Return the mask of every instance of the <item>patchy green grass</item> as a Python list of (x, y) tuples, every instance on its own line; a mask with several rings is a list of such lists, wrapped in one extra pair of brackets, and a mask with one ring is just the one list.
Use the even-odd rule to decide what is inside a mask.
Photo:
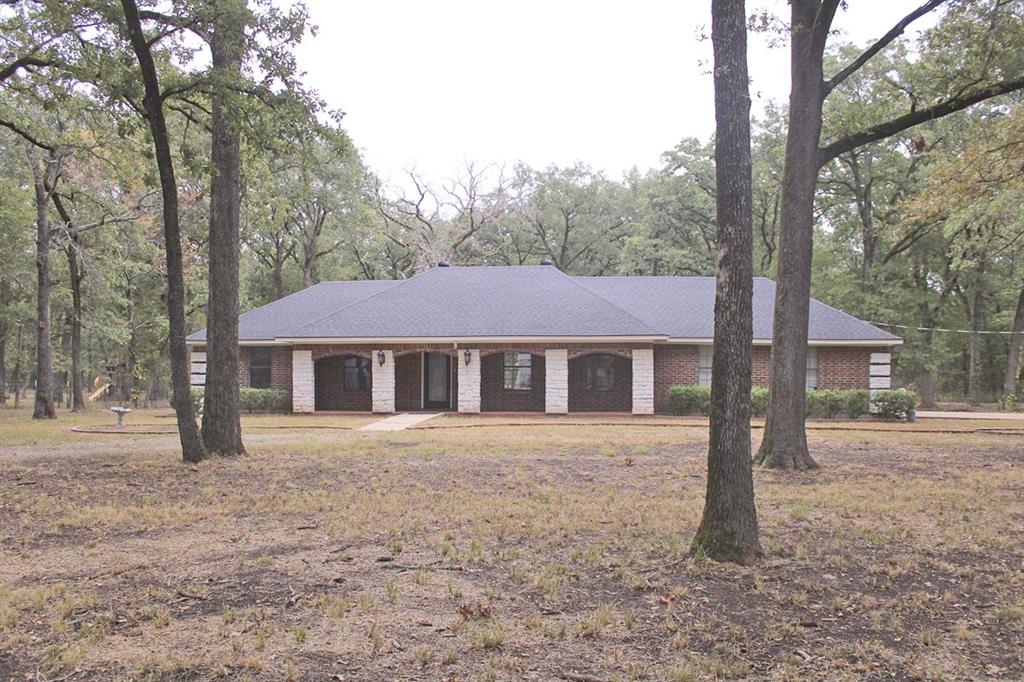
[[(112, 436), (70, 433), (69, 425), (113, 421), (111, 414), (64, 415), (55, 423), (32, 423), (25, 411), (1, 411), (0, 678), (41, 675), (74, 679), (311, 679), (585, 679), (612, 680), (1021, 678), (1024, 674), (1024, 471), (1019, 437), (988, 432), (936, 433), (946, 422), (873, 430), (876, 424), (816, 426), (809, 438), (822, 470), (798, 474), (758, 471), (755, 478), (765, 560), (753, 569), (722, 565), (685, 556), (703, 504), (706, 432), (699, 420), (646, 419), (557, 419), (516, 427), (499, 418), (446, 417), (425, 423), (446, 427), (386, 433), (349, 430), (373, 417), (245, 417), (247, 457), (183, 465), (173, 436)], [(138, 421), (161, 421), (153, 412), (140, 411)]]

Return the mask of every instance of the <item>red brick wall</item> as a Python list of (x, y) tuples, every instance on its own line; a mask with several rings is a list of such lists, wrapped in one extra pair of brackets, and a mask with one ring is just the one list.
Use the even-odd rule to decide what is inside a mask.
[(310, 350), (312, 358), (314, 362), (321, 358), (335, 356), (346, 356), (344, 355), (364, 357), (373, 361), (377, 360), (372, 357), (372, 352), (377, 349), (366, 346), (343, 345), (312, 345), (308, 346), (296, 346), (296, 350)]
[(343, 364), (347, 356), (341, 355), (323, 357), (315, 361), (314, 367), (315, 381), (315, 409), (327, 411), (372, 411), (372, 377), (366, 389), (350, 390), (345, 390)]
[(818, 388), (825, 389), (867, 389), (869, 385), (870, 357), (872, 349), (860, 347), (819, 347), (817, 351), (818, 369)]
[(753, 346), (752, 369), (752, 382), (755, 387), (767, 388), (770, 386), (771, 374), (771, 348), (768, 346)]
[[(871, 348), (855, 347), (817, 347), (818, 367), (818, 387), (824, 389), (839, 389), (868, 388)], [(666, 413), (670, 411), (667, 394), (672, 385), (696, 385), (698, 381), (698, 346), (663, 345), (655, 347), (655, 412)], [(753, 386), (769, 388), (771, 376), (771, 347), (758, 345), (753, 347), (752, 376)]]
[[(292, 364), (291, 347), (283, 346), (276, 346), (272, 348), (271, 367), (271, 388), (285, 390), (291, 393), (292, 383), (291, 368)], [(253, 347), (242, 346), (240, 350), (239, 359), (239, 387), (249, 387), (250, 383), (249, 376), (249, 354)]]
[[(396, 350), (396, 410), (420, 410), (422, 394), (421, 352), (426, 350), (453, 353), (452, 408), (457, 406), (457, 368), (461, 366), (461, 351), (453, 351), (450, 344), (356, 346), (337, 344), (300, 346), (296, 348), (313, 350), (313, 360), (327, 357), (357, 354), (375, 361), (370, 352), (378, 348)], [(503, 374), (491, 376), (487, 367), (501, 363), (501, 353), (509, 346), (497, 344), (480, 344), (483, 376), (481, 398), (483, 410), (543, 411), (543, 351), (549, 348), (568, 348), (574, 358), (589, 350), (606, 350), (598, 344), (575, 344), (553, 343), (519, 346), (516, 350), (533, 352), (535, 365), (534, 390), (528, 392), (508, 391), (517, 394), (504, 402), (498, 392), (503, 390)], [(867, 388), (871, 348), (855, 347), (818, 347), (818, 384), (820, 388), (838, 389)], [(655, 372), (655, 411), (662, 414), (669, 411), (667, 392), (672, 385), (695, 385), (697, 381), (698, 353), (697, 346), (681, 345), (655, 345), (654, 350)], [(614, 400), (607, 395), (588, 401), (578, 389), (574, 401), (572, 363), (570, 359), (570, 410), (627, 410), (631, 408), (631, 382), (618, 390), (628, 389), (630, 396), (627, 401), (620, 393)], [(291, 346), (273, 346), (271, 387), (291, 391)], [(755, 346), (753, 358), (753, 382), (755, 386), (769, 387), (771, 372), (771, 349), (767, 346)], [(250, 347), (241, 347), (239, 377), (241, 387), (249, 386), (248, 360)], [(627, 355), (632, 348), (651, 348), (651, 344), (616, 344), (614, 351)], [(369, 409), (369, 398), (358, 398), (362, 407), (330, 409)], [(204, 351), (204, 347), (198, 346), (193, 350)], [(631, 378), (631, 362), (628, 369)], [(582, 383), (585, 378), (576, 377)]]
[[(372, 354), (375, 350), (394, 350), (396, 366), (396, 382), (395, 409), (399, 411), (420, 410), (422, 403), (422, 352), (448, 352), (452, 357), (451, 409), (457, 409), (459, 369), (462, 365), (462, 348), (453, 349), (452, 344), (437, 344), (307, 344), (294, 346), (298, 350), (310, 350), (314, 361), (332, 356), (359, 355), (376, 362)], [(554, 342), (512, 346), (505, 344), (462, 344), (480, 350), (482, 363), (492, 356), (499, 358), (504, 350), (528, 351), (534, 355), (535, 370), (534, 389), (529, 392), (507, 392), (532, 395), (529, 400), (521, 396), (510, 396), (504, 402), (493, 391), (485, 398), (485, 392), (494, 388), (493, 383), (482, 379), (481, 392), (481, 406), (483, 410), (544, 411), (544, 351), (548, 349), (568, 349), (571, 356), (593, 351), (617, 352), (627, 356), (632, 348), (653, 348), (651, 343), (615, 343), (613, 350), (603, 343), (558, 343)], [(616, 374), (626, 376), (615, 400), (606, 395), (590, 400), (596, 406), (579, 408), (592, 411), (617, 410), (631, 411), (631, 358), (625, 357), (628, 373), (618, 370)], [(288, 383), (290, 388), (290, 348), (288, 348)], [(342, 407), (323, 408), (316, 409), (370, 409)], [(587, 400), (581, 396), (579, 405), (587, 405)], [(498, 387), (503, 392), (503, 373)], [(492, 383), (491, 389), (487, 388), (487, 383)]]
[(481, 360), (481, 411), (498, 411), (523, 412), (534, 411), (543, 412), (545, 408), (545, 357), (541, 354), (531, 354), (532, 377), (530, 390), (520, 390), (504, 389), (504, 352), (484, 355)]
[(669, 388), (674, 385), (696, 385), (698, 381), (698, 346), (670, 345), (659, 345), (654, 348), (654, 371), (655, 413), (666, 413), (671, 412), (667, 397)]
[(585, 358), (593, 354), (577, 354), (568, 359), (568, 412), (603, 412), (632, 411), (632, 359), (623, 355), (615, 354), (615, 377), (614, 390), (608, 391), (586, 390), (586, 363)]

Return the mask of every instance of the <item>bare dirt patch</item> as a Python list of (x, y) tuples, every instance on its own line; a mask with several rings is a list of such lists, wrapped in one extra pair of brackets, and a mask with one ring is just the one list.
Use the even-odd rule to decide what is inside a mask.
[(23, 441), (0, 451), (0, 678), (135, 679), (537, 679), (600, 680), (783, 679), (1018, 679), (1024, 675), (1024, 455), (1018, 439), (983, 433), (813, 431), (810, 438), (822, 471), (802, 474), (756, 472), (756, 483), (766, 560), (752, 569), (688, 559), (685, 553), (702, 508), (706, 435), (701, 428), (635, 423), (621, 425), (542, 425), (370, 433), (348, 430), (246, 430), (250, 456), (189, 466), (178, 461), (173, 440), (162, 436), (126, 438), (71, 434), (59, 421), (60, 439), (18, 424)]

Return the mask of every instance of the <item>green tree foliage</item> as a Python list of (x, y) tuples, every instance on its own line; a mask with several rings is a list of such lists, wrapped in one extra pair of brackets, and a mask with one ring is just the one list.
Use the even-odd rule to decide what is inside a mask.
[[(304, 8), (253, 0), (244, 81), (233, 92), (246, 116), (238, 123), (242, 152), (241, 301), (243, 311), (329, 278), (405, 278), (445, 260), (458, 264), (527, 264), (548, 258), (570, 274), (713, 275), (717, 228), (713, 140), (684, 139), (667, 151), (658, 166), (611, 177), (583, 163), (545, 168), (468, 163), (446, 180), (428, 180), (415, 173), (385, 183), (367, 167), (340, 119), (302, 85), (292, 49), (309, 24)], [(0, 241), (0, 393), (33, 386), (35, 349), (34, 200), (24, 144), (27, 139), (43, 154), (55, 147), (64, 161), (55, 193), (67, 216), (51, 201), (51, 335), (56, 396), (64, 406), (73, 398), (72, 324), (75, 317), (69, 254), (80, 270), (81, 372), (86, 396), (96, 380), (112, 383), (110, 398), (131, 403), (168, 400), (169, 373), (165, 301), (166, 281), (157, 176), (149, 130), (140, 114), (142, 90), (122, 33), (119, 4), (76, 1), (61, 3), (3, 2), (0, 17)], [(930, 329), (1013, 330), (1024, 276), (1021, 217), (1024, 111), (1019, 95), (1012, 95), (842, 150), (822, 168), (815, 197), (812, 294), (828, 303), (890, 327), (907, 341), (895, 354), (895, 382), (918, 389), (924, 405), (950, 398), (994, 399), (1004, 392), (1013, 354), (1010, 335), (953, 333)], [(837, 84), (824, 105), (823, 147), (1019, 72), (1024, 53), (1020, 3), (947, 1), (919, 44), (898, 38)], [(193, 0), (169, 4), (140, 3), (153, 38), (179, 190), (187, 330), (206, 326), (211, 73), (202, 55), (210, 4)], [(754, 273), (773, 277), (778, 260), (780, 191), (788, 110), (773, 104), (752, 126)], [(842, 73), (867, 47), (837, 44), (826, 51), (825, 74)]]

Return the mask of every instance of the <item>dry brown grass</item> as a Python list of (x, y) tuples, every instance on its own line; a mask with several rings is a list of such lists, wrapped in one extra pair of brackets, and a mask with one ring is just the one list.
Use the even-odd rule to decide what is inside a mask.
[(624, 426), (546, 424), (524, 427), (455, 417), (427, 423), (486, 426), (384, 433), (315, 429), (255, 429), (261, 424), (357, 426), (367, 418), (246, 418), (249, 457), (186, 466), (178, 461), (174, 437), (71, 434), (69, 424), (112, 420), (107, 413), (33, 425), (24, 413), (5, 412), (0, 457), (0, 678), (147, 679), (501, 679), (699, 680), (704, 679), (1014, 679), (1024, 676), (1024, 474), (1021, 438), (987, 433), (946, 433), (812, 430), (810, 438), (821, 472), (797, 474), (758, 471), (755, 479), (766, 559), (753, 569), (725, 566), (685, 557), (703, 504), (705, 429), (666, 420), (635, 420)]

